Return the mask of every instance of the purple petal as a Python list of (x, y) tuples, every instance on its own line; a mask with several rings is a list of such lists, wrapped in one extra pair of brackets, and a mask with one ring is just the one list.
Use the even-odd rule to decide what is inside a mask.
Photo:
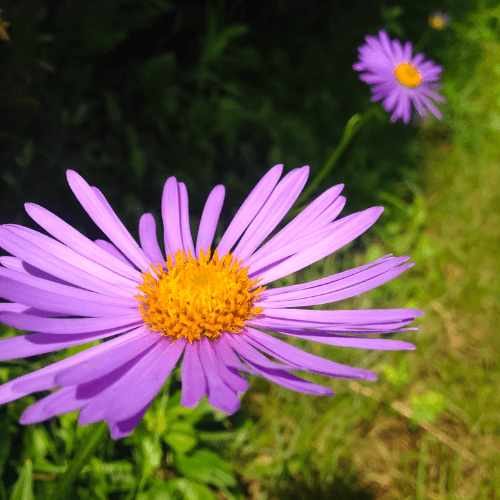
[(23, 261), (20, 259), (16, 257), (8, 256), (1, 256), (0, 259), (0, 264), (5, 267), (9, 269), (14, 270), (18, 272), (22, 272), (27, 273), (27, 272), (23, 265)]
[(144, 329), (139, 328), (81, 352), (68, 358), (52, 364), (38, 370), (12, 380), (0, 386), (0, 404), (15, 400), (33, 392), (48, 390), (57, 387), (54, 379), (58, 372), (63, 369), (91, 358), (102, 351), (111, 350), (117, 345), (127, 341), (131, 337), (141, 334)]
[[(6, 250), (17, 257), (39, 269), (63, 280), (81, 287), (96, 290), (110, 295), (127, 296), (127, 292), (120, 286), (112, 285), (65, 261), (52, 253), (35, 245), (4, 226), (0, 226), (0, 245)], [(71, 252), (70, 248), (64, 247), (69, 251)], [(60, 244), (53, 239), (54, 243)]]
[(182, 237), (183, 247), (187, 255), (190, 252), (194, 257), (195, 253), (194, 246), (190, 228), (189, 211), (188, 199), (188, 195), (186, 187), (184, 183), (178, 183), (179, 191), (180, 224), (181, 233)]
[(156, 332), (148, 331), (139, 336), (131, 338), (128, 342), (122, 343), (111, 351), (107, 351), (96, 355), (90, 359), (61, 371), (58, 374), (55, 378), (56, 383), (62, 386), (77, 385), (91, 381), (104, 376), (130, 361), (137, 356), (141, 356), (160, 340), (164, 339)]
[(228, 387), (222, 377), (219, 364), (216, 360), (211, 343), (205, 336), (199, 341), (200, 347), (199, 353), (208, 386), (207, 398), (210, 403), (213, 407), (230, 414), (235, 413), (240, 406), (240, 401), (235, 389)]
[(192, 408), (196, 406), (207, 391), (207, 385), (204, 373), (199, 356), (199, 341), (192, 344), (188, 343), (187, 342), (182, 363), (181, 371), (182, 385), (182, 396), (181, 403), (183, 406)]
[(87, 316), (91, 317), (108, 316), (119, 316), (130, 314), (132, 309), (137, 309), (138, 300), (132, 297), (130, 299), (112, 297), (52, 282), (6, 269), (0, 267), (0, 297), (12, 302), (21, 303), (41, 310), (61, 312), (71, 316)]
[(55, 351), (91, 342), (126, 332), (138, 326), (136, 325), (125, 326), (106, 329), (101, 329), (95, 332), (90, 332), (79, 334), (55, 334), (37, 333), (17, 336), (4, 339), (0, 339), (0, 360), (10, 360), (23, 358)]
[(108, 424), (110, 431), (112, 439), (116, 440), (127, 436), (133, 431), (148, 409), (150, 405), (148, 404), (135, 415), (128, 419), (116, 422), (108, 421)]
[(109, 205), (105, 199), (96, 188), (91, 188), (81, 176), (74, 171), (68, 170), (67, 177), (70, 187), (82, 206), (96, 224), (106, 235), (139, 269), (144, 270), (149, 267), (149, 262), (144, 254), (142, 250), (129, 233)]
[[(116, 259), (126, 264), (135, 270), (134, 265), (116, 246), (109, 242), (101, 239), (96, 239), (95, 243), (98, 247)], [(138, 282), (142, 280), (142, 277), (140, 273), (139, 274)]]
[(217, 185), (211, 192), (208, 197), (202, 214), (197, 236), (196, 249), (198, 259), (200, 256), (200, 248), (207, 252), (210, 245), (211, 246), (215, 235), (218, 222), (222, 208), (225, 195), (225, 188), (221, 185)]
[(180, 339), (171, 344), (167, 340), (162, 338), (159, 342), (114, 383), (105, 389), (82, 409), (79, 415), (79, 421), (80, 425), (104, 419), (116, 421), (128, 419), (133, 416), (142, 408), (151, 401), (161, 388), (175, 366), (184, 349), (186, 343), (184, 339)]
[(221, 343), (220, 337), (212, 342), (212, 346), (214, 357), (218, 367), (218, 371), (222, 379), (228, 387), (232, 388), (234, 391), (245, 392), (249, 386), (248, 382), (232, 367), (231, 363), (228, 365), (225, 360), (226, 360), (227, 352)]
[(131, 291), (135, 292), (135, 288), (136, 282), (122, 276), (81, 255), (65, 245), (51, 238), (31, 229), (21, 226), (8, 224), (3, 226), (24, 240), (30, 242), (37, 248), (47, 252), (55, 257), (68, 264), (81, 270), (86, 281), (90, 280), (91, 286), (94, 291), (121, 296), (128, 296)]
[[(356, 238), (374, 224), (384, 210), (380, 207), (374, 207), (354, 215), (348, 219), (344, 218), (341, 224), (335, 223), (332, 226), (334, 230), (319, 242), (295, 254), (285, 261), (257, 276), (260, 280), (259, 285), (264, 285), (282, 277), (302, 269), (334, 252)], [(307, 243), (301, 239), (292, 243), (298, 247), (299, 241), (303, 244)], [(253, 277), (253, 269), (251, 271)]]
[(293, 366), (298, 370), (307, 371), (338, 378), (376, 380), (376, 375), (372, 372), (358, 368), (348, 366), (319, 357), (303, 351), (267, 334), (251, 328), (245, 328), (242, 338), (257, 348), (281, 361)]
[(224, 255), (228, 253), (235, 244), (265, 203), (276, 185), (282, 172), (283, 165), (276, 165), (266, 173), (251, 192), (235, 215), (220, 241), (217, 248), (220, 256)]
[(398, 276), (414, 264), (412, 263), (397, 267), (396, 266), (399, 262), (390, 261), (364, 271), (342, 280), (337, 280), (327, 285), (323, 285), (298, 292), (293, 292), (275, 296), (268, 300), (262, 299), (260, 305), (265, 308), (298, 307), (325, 304), (353, 297), (382, 285)]
[[(246, 340), (242, 338), (240, 334), (228, 334), (224, 336), (227, 343), (238, 355), (241, 358), (248, 364), (252, 363), (252, 366), (257, 366), (261, 368), (267, 368), (271, 370), (284, 370), (286, 371), (294, 369), (294, 367), (282, 364), (280, 364), (270, 360), (249, 344)], [(238, 369), (242, 369), (240, 366)]]
[(138, 309), (136, 312), (121, 316), (101, 318), (47, 318), (25, 313), (8, 312), (0, 311), (0, 322), (17, 329), (40, 333), (48, 333), (56, 335), (63, 334), (67, 335), (74, 334), (87, 333), (111, 329), (109, 328), (130, 327), (138, 326), (143, 322)]
[(253, 319), (246, 322), (248, 325), (269, 330), (288, 328), (300, 330), (305, 329), (311, 329), (323, 331), (335, 331), (346, 328), (357, 329), (364, 328), (370, 330), (378, 330), (385, 331), (400, 328), (413, 321), (415, 317), (424, 315), (421, 311), (410, 309), (383, 309), (361, 310), (315, 310), (293, 309), (275, 309), (267, 308), (264, 313)]
[(121, 364), (113, 370), (107, 370), (105, 374), (86, 383), (82, 383), (76, 386), (70, 386), (68, 390), (64, 388), (43, 399), (43, 404), (39, 406), (31, 407), (23, 414), (24, 423), (29, 423), (35, 419), (38, 421), (45, 420), (53, 416), (74, 411), (88, 405), (91, 400), (97, 397), (106, 389), (114, 384), (143, 357), (147, 354), (148, 348), (133, 358)]
[[(269, 297), (274, 298), (275, 295), (287, 294), (294, 292), (316, 287), (317, 286), (324, 285), (348, 278), (361, 272), (397, 258), (392, 256), (392, 254), (389, 254), (383, 257), (364, 265), (359, 266), (336, 274), (308, 282), (287, 286), (269, 289), (267, 289), (260, 294), (260, 298), (267, 298)], [(404, 259), (400, 262), (407, 260), (407, 257), (400, 257), (396, 259)]]
[(245, 261), (274, 229), (278, 225), (297, 199), (305, 184), (309, 173), (309, 167), (293, 170), (289, 173), (280, 181), (247, 229), (233, 252), (237, 258)]
[(295, 391), (313, 395), (328, 396), (334, 396), (333, 390), (314, 383), (306, 381), (297, 376), (287, 372), (287, 371), (269, 368), (265, 368), (248, 361), (248, 363), (256, 373), (276, 384)]
[(238, 370), (243, 369), (248, 372), (249, 371), (242, 363), (231, 347), (227, 339), (234, 334), (230, 333), (224, 333), (217, 339), (217, 346), (218, 356), (221, 361), (229, 368)]
[(282, 334), (329, 345), (352, 348), (379, 350), (414, 350), (415, 346), (410, 343), (402, 341), (387, 339), (377, 339), (361, 337), (348, 337), (319, 332), (312, 332), (304, 330), (300, 331), (284, 329), (275, 333)]
[(160, 263), (164, 264), (165, 260), (158, 243), (156, 229), (156, 223), (153, 215), (149, 213), (145, 213), (141, 217), (139, 224), (139, 236), (141, 245), (148, 259), (154, 264)]
[(114, 258), (104, 251), (97, 245), (61, 219), (47, 210), (35, 204), (27, 203), (25, 206), (26, 211), (31, 218), (50, 234), (66, 245), (90, 259), (136, 282), (141, 279), (140, 273), (135, 269), (129, 265), (124, 265), (122, 261)]
[(179, 190), (178, 184), (175, 177), (169, 177), (166, 182), (163, 189), (161, 210), (164, 228), (164, 234), (166, 253), (168, 257), (169, 254), (173, 255), (176, 251), (181, 250), (187, 251), (183, 245), (181, 229), (181, 214)]
[[(55, 416), (77, 410), (84, 404), (84, 401), (80, 401), (75, 398), (77, 387), (64, 387), (41, 399), (24, 410), (20, 420), (20, 424), (27, 425), (42, 422)], [(55, 411), (54, 406), (57, 408)]]

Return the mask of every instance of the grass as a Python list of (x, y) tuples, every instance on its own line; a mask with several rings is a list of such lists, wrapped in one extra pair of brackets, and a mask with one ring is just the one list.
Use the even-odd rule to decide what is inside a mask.
[[(371, 260), (384, 253), (409, 254), (417, 264), (409, 272), (378, 290), (352, 300), (348, 307), (420, 307), (425, 311), (421, 332), (410, 332), (396, 337), (415, 342), (417, 351), (400, 353), (346, 353), (317, 345), (312, 346), (313, 353), (373, 369), (379, 374), (379, 381), (371, 384), (315, 378), (335, 389), (336, 397), (329, 399), (297, 394), (255, 379), (244, 399), (244, 407), (255, 424), (242, 445), (232, 448), (233, 461), (248, 481), (251, 499), (312, 498), (393, 499), (490, 499), (500, 490), (500, 397), (497, 389), (500, 383), (500, 335), (500, 291), (497, 278), (500, 271), (500, 161), (498, 155), (500, 106), (498, 76), (500, 69), (500, 45), (491, 43), (485, 47), (483, 58), (470, 82), (449, 101), (450, 112), (459, 116), (419, 130), (425, 153), (422, 162), (423, 190), (415, 195), (410, 205), (395, 201), (376, 228), (384, 227), (380, 241), (366, 241), (366, 253), (348, 257), (339, 265), (331, 258), (309, 272), (316, 276)], [(454, 128), (460, 132), (444, 135), (437, 132)]]

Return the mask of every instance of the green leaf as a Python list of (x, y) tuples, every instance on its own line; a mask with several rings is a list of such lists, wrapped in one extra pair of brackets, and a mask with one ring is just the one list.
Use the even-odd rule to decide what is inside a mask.
[(190, 480), (182, 478), (179, 478), (168, 481), (167, 485), (167, 489), (175, 499), (190, 500), (217, 500), (217, 498), (210, 488)]
[(444, 408), (444, 400), (443, 395), (435, 392), (428, 392), (423, 395), (413, 395), (411, 398), (413, 409), (413, 419), (417, 421), (424, 421), (432, 423), (436, 417)]
[(155, 445), (151, 439), (145, 436), (141, 443), (143, 447), (143, 454), (150, 467), (155, 468), (159, 467), (161, 461), (162, 455), (161, 447), (157, 444)]
[(104, 435), (107, 431), (107, 425), (104, 421), (98, 424), (90, 426), (90, 428), (75, 456), (71, 462), (66, 472), (61, 478), (53, 494), (50, 498), (51, 500), (55, 500), (63, 498), (68, 498), (67, 493), (84, 465), (86, 464), (97, 448), (103, 441)]
[(197, 443), (197, 439), (195, 431), (190, 422), (186, 421), (175, 421), (168, 425), (168, 432), (164, 438), (166, 443), (178, 453), (186, 453), (195, 447)]
[(34, 486), (33, 479), (33, 466), (31, 460), (27, 459), (24, 464), (22, 468), (18, 479), (15, 484), (11, 495), (9, 500), (35, 500), (33, 488)]
[(236, 486), (236, 480), (230, 465), (214, 453), (208, 450), (202, 449), (189, 456), (180, 455), (176, 457), (176, 464), (178, 469), (185, 477), (197, 480), (206, 484), (212, 484), (219, 487), (232, 486)]

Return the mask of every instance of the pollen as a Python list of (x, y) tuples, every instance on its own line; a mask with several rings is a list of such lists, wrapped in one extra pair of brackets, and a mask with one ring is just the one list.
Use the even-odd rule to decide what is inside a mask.
[(407, 62), (404, 62), (397, 65), (394, 70), (395, 75), (398, 81), (403, 85), (410, 88), (416, 87), (421, 84), (422, 80), (422, 76), (415, 66)]
[(266, 287), (257, 287), (259, 280), (248, 279), (248, 268), (241, 268), (242, 263), (229, 253), (220, 258), (216, 249), (211, 258), (210, 248), (206, 254), (202, 249), (198, 259), (180, 250), (174, 254), (174, 258), (170, 255), (164, 264), (151, 265), (151, 271), (143, 272), (144, 281), (136, 287), (141, 293), (135, 297), (139, 300), (139, 308), (145, 324), (149, 330), (156, 331), (164, 336), (176, 339), (185, 338), (191, 343), (196, 340), (200, 340), (203, 336), (213, 339), (218, 337), (223, 333), (237, 333), (242, 331), (245, 321), (263, 312), (264, 308), (256, 306), (259, 295)]

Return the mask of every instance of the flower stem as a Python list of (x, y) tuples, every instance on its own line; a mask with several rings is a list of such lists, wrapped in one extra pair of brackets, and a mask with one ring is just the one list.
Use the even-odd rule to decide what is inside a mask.
[(363, 114), (355, 114), (349, 119), (346, 125), (341, 139), (338, 145), (333, 152), (324, 166), (297, 200), (296, 205), (301, 205), (307, 199), (309, 195), (317, 189), (321, 182), (328, 174), (332, 169), (341, 155), (344, 151), (363, 124), (369, 120), (377, 111), (377, 107), (373, 106), (368, 111)]
[(434, 33), (435, 30), (431, 29), (432, 28), (427, 28), (427, 29), (423, 34), (418, 42), (414, 45), (413, 50), (414, 55), (421, 51), (423, 47), (427, 44), (432, 37)]
[(57, 500), (72, 497), (68, 492), (82, 468), (94, 453), (98, 446), (102, 444), (103, 438), (107, 430), (107, 425), (105, 421), (92, 425), (92, 426), (83, 441), (75, 456), (71, 462), (68, 468), (59, 481), (52, 495), (49, 496), (50, 500)]

